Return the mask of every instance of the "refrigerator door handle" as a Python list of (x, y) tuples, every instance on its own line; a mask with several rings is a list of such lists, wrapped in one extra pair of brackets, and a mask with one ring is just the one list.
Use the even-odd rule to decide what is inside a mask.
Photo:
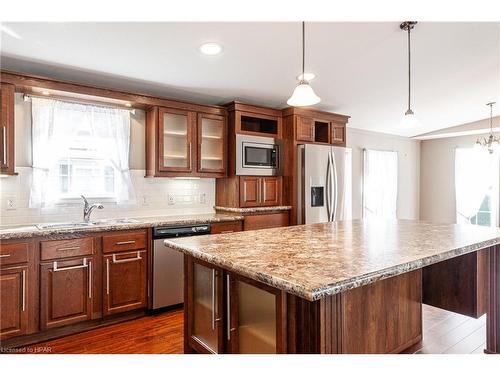
[(329, 153), (328, 155), (327, 170), (325, 187), (326, 191), (325, 193), (326, 197), (326, 205), (328, 221), (331, 221), (331, 154)]
[(334, 191), (333, 194), (334, 198), (332, 208), (332, 220), (330, 221), (335, 221), (337, 217), (338, 196), (338, 185), (337, 170), (336, 166), (335, 157), (333, 153), (331, 153), (332, 162), (333, 170), (332, 179), (333, 177), (333, 183), (332, 183)]

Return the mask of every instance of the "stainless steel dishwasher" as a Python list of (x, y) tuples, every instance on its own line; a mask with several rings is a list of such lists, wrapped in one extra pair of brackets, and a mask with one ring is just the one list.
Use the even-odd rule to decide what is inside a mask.
[(171, 238), (193, 236), (210, 234), (210, 225), (190, 225), (186, 226), (179, 226), (157, 227), (153, 229), (153, 309), (158, 309), (183, 303), (183, 254), (164, 245), (164, 239)]

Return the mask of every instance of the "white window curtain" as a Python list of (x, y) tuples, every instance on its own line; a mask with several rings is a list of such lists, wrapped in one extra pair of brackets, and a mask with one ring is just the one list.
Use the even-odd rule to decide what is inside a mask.
[(129, 166), (130, 132), (130, 112), (127, 110), (32, 97), (32, 137), (33, 177), (30, 198), (30, 207), (48, 207), (60, 201), (60, 192), (57, 187), (53, 176), (60, 172), (55, 170), (59, 166), (57, 161), (66, 158), (69, 152), (69, 142), (77, 138), (82, 131), (87, 135), (85, 147), (91, 147), (93, 151), (114, 168), (114, 174), (117, 178), (114, 189), (114, 198), (117, 203), (131, 203), (136, 200), (131, 181)]
[(490, 186), (498, 179), (499, 167), (497, 154), (491, 154), (484, 150), (473, 148), (457, 148), (455, 151), (455, 183), (456, 205), (457, 223), (470, 223), (470, 220), (478, 211)]
[(397, 214), (398, 173), (398, 156), (397, 152), (391, 151), (381, 151), (364, 149), (363, 180), (363, 218), (376, 217), (390, 219), (397, 219)]

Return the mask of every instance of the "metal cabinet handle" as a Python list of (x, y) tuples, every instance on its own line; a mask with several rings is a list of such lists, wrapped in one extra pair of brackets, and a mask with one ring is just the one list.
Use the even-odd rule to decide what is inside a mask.
[(57, 261), (54, 261), (53, 264), (53, 271), (56, 272), (70, 270), (75, 269), (86, 268), (88, 267), (87, 260), (85, 257), (83, 260), (83, 265), (64, 267), (66, 268), (58, 268), (58, 264)]
[(231, 309), (230, 304), (231, 300), (230, 295), (230, 275), (226, 275), (226, 288), (227, 302), (226, 300), (227, 306), (227, 319), (226, 317), (227, 323), (227, 340), (229, 341), (231, 338)]
[(6, 258), (11, 256), (11, 254), (2, 254), (1, 253), (0, 258)]
[(65, 251), (74, 250), (78, 250), (81, 248), (78, 246), (74, 246), (72, 247), (67, 247), (57, 248), (57, 251)]
[(90, 260), (88, 264), (89, 265), (88, 270), (88, 298), (91, 299), (92, 297), (92, 263)]
[(114, 243), (117, 245), (121, 245), (134, 244), (137, 242), (134, 240), (131, 240), (127, 241), (121, 241)]
[(24, 312), (26, 308), (26, 270), (23, 270), (22, 273), (22, 311)]
[(263, 191), (263, 203), (267, 202), (266, 201), (266, 195), (265, 180), (263, 179), (262, 178), (261, 191)]
[(4, 165), (8, 164), (7, 147), (6, 127), (4, 124), (3, 127), (3, 163)]
[[(125, 263), (135, 261), (142, 260), (142, 258), (140, 254), (140, 251), (137, 251), (137, 256), (134, 258), (117, 259), (116, 260), (116, 255), (118, 254), (114, 254), (113, 253), (112, 258), (113, 263)], [(130, 254), (129, 252), (128, 254)]]
[(109, 295), (110, 284), (109, 279), (109, 259), (110, 258), (106, 259), (106, 294)]

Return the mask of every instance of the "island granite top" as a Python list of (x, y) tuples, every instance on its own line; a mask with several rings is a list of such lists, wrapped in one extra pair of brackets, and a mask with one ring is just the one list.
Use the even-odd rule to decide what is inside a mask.
[(438, 224), (410, 220), (388, 221), (366, 221), (356, 220), (352, 221), (306, 225), (233, 233), (165, 240), (165, 245), (225, 269), (272, 286), (311, 301), (364, 285), (484, 248), (500, 244), (500, 229), (468, 225)]
[(127, 230), (140, 229), (159, 226), (209, 224), (210, 223), (244, 220), (244, 216), (213, 213), (211, 214), (172, 215), (168, 216), (138, 217), (131, 218), (135, 222), (120, 222), (119, 219), (97, 220), (96, 224), (88, 227), (66, 228), (60, 228), (38, 229), (35, 224), (11, 226), (0, 226), (0, 240), (39, 237), (48, 237), (56, 235), (61, 235), (87, 233), (121, 230)]

